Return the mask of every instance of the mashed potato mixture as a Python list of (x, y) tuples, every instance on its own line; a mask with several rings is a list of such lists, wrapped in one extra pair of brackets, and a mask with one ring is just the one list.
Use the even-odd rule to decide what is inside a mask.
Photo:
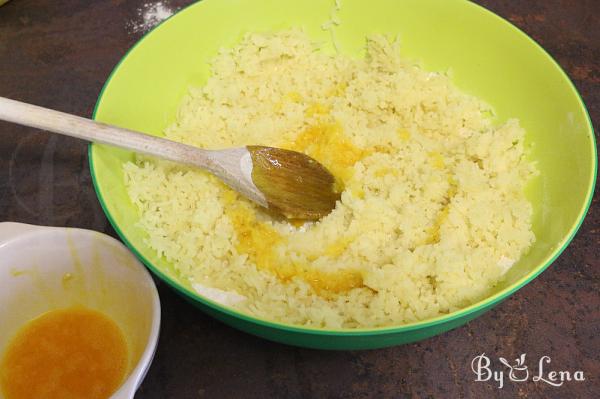
[(288, 148), (306, 153), (324, 164), (342, 183), (343, 195), (332, 213), (314, 224), (280, 220), (242, 197), (205, 172), (172, 163), (139, 157), (136, 162), (124, 165), (128, 194), (139, 209), (139, 226), (147, 232), (147, 244), (174, 265), (178, 274), (204, 296), (258, 317), (300, 325), (330, 328), (348, 328), (398, 325), (437, 316), (468, 305), (487, 296), (506, 271), (536, 240), (531, 230), (532, 207), (524, 196), (524, 187), (535, 170), (524, 154), (524, 131), (514, 119), (498, 127), (491, 122), (491, 109), (482, 101), (457, 90), (446, 75), (428, 72), (400, 57), (396, 44), (381, 35), (367, 38), (365, 58), (325, 54), (299, 30), (269, 34), (249, 34), (235, 48), (222, 50), (212, 62), (212, 74), (204, 87), (192, 89), (181, 105), (176, 122), (165, 130), (167, 138), (204, 148), (213, 149), (254, 144)]

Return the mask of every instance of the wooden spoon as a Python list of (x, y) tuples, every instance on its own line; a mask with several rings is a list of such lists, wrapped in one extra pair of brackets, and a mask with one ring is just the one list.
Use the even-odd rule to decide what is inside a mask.
[(112, 145), (205, 169), (220, 179), (233, 189), (262, 206), (280, 213), (289, 218), (315, 220), (327, 215), (335, 206), (341, 195), (334, 189), (335, 179), (329, 171), (314, 159), (301, 153), (272, 147), (254, 146), (217, 150), (207, 150), (117, 127), (61, 112), (0, 97), (0, 119), (94, 142)]

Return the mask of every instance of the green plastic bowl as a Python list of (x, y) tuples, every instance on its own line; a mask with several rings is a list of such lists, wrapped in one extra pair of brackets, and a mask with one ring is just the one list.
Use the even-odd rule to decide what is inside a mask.
[[(563, 70), (540, 46), (513, 25), (481, 7), (463, 0), (344, 0), (338, 15), (342, 24), (334, 30), (340, 52), (358, 56), (362, 54), (366, 35), (376, 33), (399, 34), (403, 56), (420, 61), (425, 68), (436, 71), (451, 71), (455, 84), (464, 91), (482, 98), (494, 107), (499, 123), (511, 117), (519, 118), (527, 133), (527, 141), (533, 145), (531, 157), (536, 161), (541, 174), (528, 187), (527, 194), (534, 205), (533, 227), (537, 240), (531, 251), (510, 270), (504, 283), (497, 286), (488, 298), (461, 310), (421, 322), (385, 328), (342, 330), (329, 330), (288, 325), (256, 318), (222, 306), (195, 293), (188, 283), (177, 278), (171, 265), (144, 243), (145, 232), (135, 225), (139, 215), (125, 192), (122, 164), (133, 159), (133, 153), (97, 144), (91, 145), (89, 153), (91, 171), (96, 191), (107, 217), (124, 242), (156, 275), (201, 309), (235, 328), (272, 340), (299, 346), (329, 349), (367, 349), (402, 344), (424, 339), (459, 326), (483, 313), (529, 282), (550, 265), (569, 243), (582, 222), (592, 197), (597, 165), (596, 148), (592, 126), (581, 98)], [(100, 95), (94, 115), (97, 120), (157, 135), (175, 119), (177, 107), (190, 85), (203, 85), (210, 71), (207, 62), (223, 46), (232, 46), (248, 31), (271, 31), (301, 26), (313, 39), (326, 42), (326, 51), (333, 51), (330, 33), (320, 28), (331, 14), (333, 1), (308, 0), (282, 3), (278, 0), (207, 0), (189, 6), (153, 30), (128, 52), (112, 73)]]

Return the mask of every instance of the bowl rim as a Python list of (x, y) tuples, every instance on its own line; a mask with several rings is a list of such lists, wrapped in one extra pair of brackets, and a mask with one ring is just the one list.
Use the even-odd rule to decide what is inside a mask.
[[(251, 315), (211, 300), (187, 288), (152, 263), (132, 244), (113, 218), (104, 199), (95, 171), (94, 153), (97, 144), (90, 143), (88, 147), (89, 166), (95, 192), (106, 217), (120, 238), (139, 260), (163, 281), (181, 295), (216, 311), (251, 324), (257, 324), (263, 327), (297, 333), (319, 336), (349, 337), (354, 336), (375, 336), (402, 333), (437, 326), (460, 319), (468, 315), (487, 310), (529, 283), (550, 266), (572, 241), (583, 222), (591, 205), (597, 177), (598, 159), (595, 134), (591, 118), (581, 95), (568, 75), (560, 65), (541, 45), (519, 28), (504, 18), (478, 4), (465, 0), (465, 6), (471, 6), (497, 20), (531, 43), (541, 51), (558, 71), (569, 87), (575, 94), (587, 120), (587, 128), (591, 137), (592, 164), (593, 172), (589, 181), (585, 204), (581, 208), (575, 222), (571, 226), (569, 231), (544, 262), (510, 285), (492, 295), (463, 308), (445, 314), (415, 322), (399, 325), (365, 328), (344, 328), (334, 329), (304, 326), (281, 322)], [(94, 121), (101, 105), (104, 93), (113, 78), (132, 51), (158, 29), (177, 15), (193, 7), (202, 7), (207, 1), (198, 1), (184, 7), (145, 33), (132, 47), (128, 49), (112, 70), (99, 93), (92, 115)]]

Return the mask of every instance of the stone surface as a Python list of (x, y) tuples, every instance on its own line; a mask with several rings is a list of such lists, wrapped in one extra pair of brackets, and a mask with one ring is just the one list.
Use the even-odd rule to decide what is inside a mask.
[[(295, 348), (265, 341), (227, 327), (191, 307), (163, 284), (158, 283), (163, 309), (162, 331), (156, 359), (136, 398), (302, 398), (391, 398), (402, 397), (479, 398), (483, 397), (596, 398), (600, 390), (600, 209), (596, 195), (591, 210), (574, 241), (547, 271), (498, 307), (463, 327), (417, 344), (380, 350), (356, 352), (327, 352)], [(144, 5), (160, 3), (175, 10), (190, 2), (182, 0), (145, 1), (141, 0), (12, 0), (0, 8), (0, 95), (90, 117), (100, 89), (115, 64), (143, 33), (140, 27)], [(87, 146), (82, 142), (0, 122), (0, 219), (47, 225), (84, 227), (115, 235), (101, 210), (93, 190), (87, 162)], [(479, 0), (481, 4), (511, 21), (538, 41), (566, 70), (580, 91), (596, 126), (600, 123), (600, 3), (596, 0)], [(502, 390), (489, 383), (474, 382), (470, 361), (483, 351), (494, 359), (501, 355), (511, 360), (526, 352), (529, 363), (549, 354), (556, 369), (584, 370), (586, 382), (570, 382), (558, 388), (541, 383), (507, 383)]]

